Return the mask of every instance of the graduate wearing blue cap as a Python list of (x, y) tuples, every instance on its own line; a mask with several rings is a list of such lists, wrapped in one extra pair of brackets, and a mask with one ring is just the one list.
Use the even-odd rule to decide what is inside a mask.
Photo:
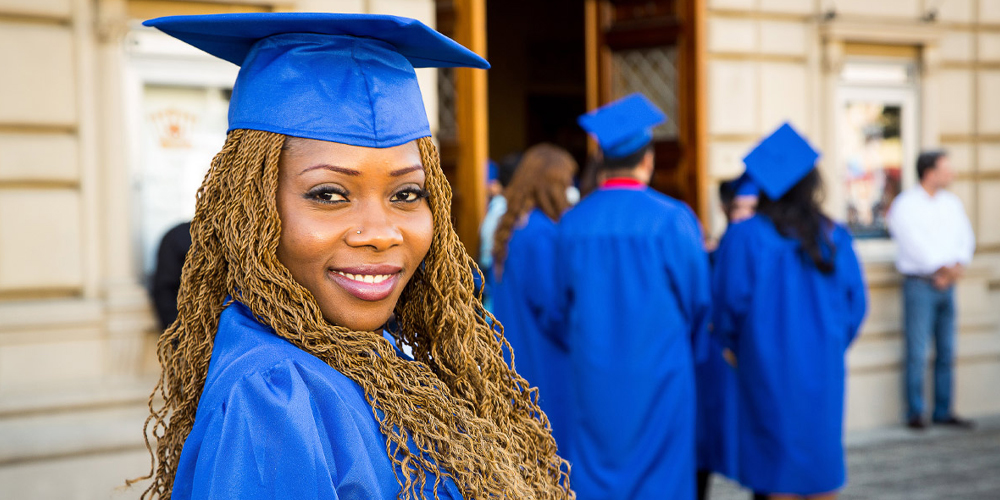
[(473, 293), (473, 263), (450, 223), (451, 192), (433, 145), (414, 67), (489, 67), (485, 60), (417, 21), (393, 16), (289, 13), (167, 17), (144, 23), (241, 67), (230, 102), (228, 139), (201, 186), (178, 300), (179, 318), (166, 330), (157, 350), (163, 370), (148, 422), (156, 441), (151, 485), (142, 497), (185, 499), (352, 499), (569, 498), (566, 469), (527, 382), (505, 364), (492, 319)]
[(762, 192), (757, 215), (728, 229), (717, 252), (713, 274), (713, 332), (736, 356), (738, 387), (739, 482), (759, 493), (829, 498), (846, 482), (842, 438), (846, 350), (858, 333), (866, 310), (866, 292), (862, 272), (848, 230), (822, 214), (815, 196), (821, 180), (815, 166), (819, 154), (787, 123), (756, 146), (744, 159), (748, 174)]
[[(695, 373), (697, 392), (697, 435), (698, 499), (708, 498), (712, 472), (734, 480), (738, 479), (737, 470), (738, 464), (737, 460), (738, 442), (737, 438), (738, 398), (735, 368), (732, 364), (732, 354), (712, 335), (706, 340), (708, 353), (695, 365)], [(758, 201), (759, 189), (745, 171), (740, 177), (719, 183), (719, 200), (728, 226), (746, 220), (754, 215)], [(716, 252), (712, 249), (709, 253), (710, 264), (714, 265)]]
[(647, 187), (653, 169), (652, 128), (666, 120), (664, 114), (641, 95), (633, 94), (580, 117), (578, 123), (598, 141), (603, 157), (601, 186), (568, 212), (560, 222), (557, 244), (557, 272), (561, 305), (566, 319), (561, 342), (567, 351), (572, 390), (568, 452), (572, 466), (572, 483), (579, 499), (687, 499), (695, 496), (694, 391), (692, 341), (702, 337), (709, 306), (708, 268), (699, 225), (692, 211), (682, 203)]

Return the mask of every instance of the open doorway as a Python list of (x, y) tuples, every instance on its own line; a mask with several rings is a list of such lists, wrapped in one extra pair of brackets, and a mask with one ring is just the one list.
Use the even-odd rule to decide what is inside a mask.
[(511, 153), (521, 152), (533, 145), (543, 142), (553, 143), (568, 150), (583, 168), (587, 151), (587, 138), (576, 122), (577, 117), (586, 111), (586, 71), (584, 3), (578, 0), (548, 0), (533, 3), (529, 10), (517, 2), (487, 2), (487, 51), (492, 67), (488, 73), (489, 125), (489, 149), (491, 157), (498, 160)]

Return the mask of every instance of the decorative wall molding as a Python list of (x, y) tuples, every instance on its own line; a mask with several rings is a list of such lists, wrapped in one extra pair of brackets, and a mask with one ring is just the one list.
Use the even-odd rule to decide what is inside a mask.
[(915, 46), (921, 48), (920, 59), (923, 76), (936, 72), (941, 67), (941, 59), (939, 45), (948, 31), (939, 25), (920, 22), (903, 23), (860, 21), (847, 21), (836, 19), (819, 23), (819, 33), (822, 41), (824, 60), (824, 69), (829, 73), (840, 73), (846, 55), (845, 43), (859, 43), (881, 45)]
[(835, 19), (819, 23), (820, 35), (827, 41), (835, 41), (898, 45), (938, 45), (948, 31), (939, 25), (915, 21), (907, 23), (884, 21), (855, 21)]

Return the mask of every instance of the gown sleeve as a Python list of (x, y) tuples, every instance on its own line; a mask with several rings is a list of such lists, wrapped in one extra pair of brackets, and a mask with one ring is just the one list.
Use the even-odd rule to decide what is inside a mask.
[(551, 306), (553, 310), (552, 317), (553, 321), (545, 331), (549, 333), (551, 341), (566, 353), (570, 351), (568, 338), (569, 310), (572, 304), (573, 298), (570, 283), (571, 270), (570, 265), (569, 239), (557, 225), (557, 230), (553, 237), (554, 241), (553, 260), (553, 279), (552, 302)]
[(853, 240), (847, 231), (841, 228), (840, 231), (842, 235), (838, 244), (838, 251), (842, 257), (841, 264), (846, 282), (849, 320), (848, 345), (855, 339), (858, 334), (867, 311), (867, 292), (862, 268), (853, 247)]
[(527, 276), (536, 278), (532, 282), (532, 290), (525, 295), (540, 330), (547, 337), (561, 350), (565, 347), (559, 336), (559, 330), (563, 322), (563, 316), (562, 309), (559, 304), (559, 288), (556, 267), (556, 228), (553, 224), (550, 230), (538, 235), (532, 242), (531, 253), (528, 260), (531, 270)]
[(753, 275), (749, 247), (748, 233), (743, 226), (745, 222), (733, 225), (724, 235), (714, 256), (715, 260), (712, 283), (713, 307), (712, 321), (713, 333), (724, 346), (736, 353), (737, 335), (749, 312), (751, 300)]
[(708, 355), (709, 349), (707, 334), (711, 296), (708, 257), (704, 249), (700, 227), (692, 212), (687, 211), (678, 219), (677, 234), (667, 235), (661, 247), (666, 250), (664, 259), (667, 264), (667, 272), (673, 278), (672, 283), (676, 290), (676, 295), (681, 300), (682, 310), (686, 316), (693, 353), (696, 362), (702, 362)]
[[(348, 415), (322, 415), (306, 381), (294, 363), (286, 362), (266, 372), (248, 375), (235, 385), (222, 405), (215, 408), (208, 421), (194, 467), (190, 498), (213, 500), (238, 498), (246, 500), (263, 499), (334, 500), (339, 498), (337, 485), (342, 480), (338, 466), (351, 461), (352, 448), (358, 449), (351, 433), (329, 428), (328, 421), (348, 422)], [(343, 409), (325, 408), (326, 413), (345, 413)], [(339, 440), (337, 454), (346, 456), (336, 456), (331, 443)], [(364, 469), (365, 463), (360, 461), (349, 465)]]

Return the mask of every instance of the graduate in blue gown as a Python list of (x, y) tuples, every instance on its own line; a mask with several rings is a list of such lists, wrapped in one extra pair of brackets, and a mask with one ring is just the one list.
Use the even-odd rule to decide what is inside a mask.
[(578, 167), (571, 155), (562, 148), (544, 143), (529, 148), (524, 154), (509, 186), (505, 191), (509, 207), (497, 226), (494, 250), (494, 315), (504, 326), (504, 335), (515, 356), (515, 367), (518, 373), (539, 390), (539, 404), (547, 416), (560, 451), (565, 454), (566, 415), (568, 410), (569, 380), (567, 376), (567, 352), (556, 342), (559, 319), (554, 280), (556, 259), (555, 248), (557, 230), (556, 223), (570, 206), (566, 193)]
[[(395, 498), (400, 488), (394, 474), (394, 466), (386, 452), (386, 441), (360, 386), (316, 357), (300, 349), (257, 321), (246, 306), (236, 301), (222, 312), (205, 386), (199, 402), (197, 418), (181, 454), (172, 496), (174, 500), (241, 498), (335, 499), (340, 498)], [(437, 494), (442, 500), (463, 498), (451, 478), (443, 478)], [(433, 498), (433, 476), (420, 488), (426, 497)]]
[(502, 358), (503, 343), (473, 289), (474, 263), (452, 227), (450, 190), (432, 142), (414, 67), (489, 66), (483, 59), (417, 21), (393, 16), (293, 13), (161, 17), (146, 24), (241, 66), (230, 105), (228, 138), (200, 188), (178, 300), (178, 317), (163, 335), (157, 351), (163, 369), (147, 424), (156, 441), (151, 485), (141, 496), (176, 499), (443, 499), (480, 498), (569, 499), (567, 468), (527, 384)]
[(569, 374), (573, 383), (568, 447), (574, 488), (580, 500), (609, 499), (689, 499), (695, 497), (695, 396), (692, 343), (703, 338), (709, 307), (708, 265), (699, 225), (692, 211), (679, 201), (651, 190), (647, 185), (653, 171), (652, 128), (666, 119), (644, 96), (634, 94), (581, 117), (580, 124), (597, 139), (603, 153), (602, 184), (566, 214), (560, 222), (557, 249), (557, 272), (565, 319), (562, 342), (569, 353)]
[[(710, 336), (706, 339), (707, 353), (695, 366), (695, 373), (697, 392), (697, 432), (698, 500), (708, 498), (711, 473), (717, 473), (734, 480), (738, 479), (737, 468), (737, 426), (738, 410), (736, 406), (737, 399), (736, 374), (731, 351), (727, 350), (717, 338)], [(720, 184), (719, 192), (720, 204), (729, 226), (752, 217), (756, 209), (759, 190), (745, 173), (738, 178)], [(714, 262), (714, 251), (709, 254), (709, 262)]]
[(480, 245), (478, 262), (484, 276), (483, 303), (488, 311), (494, 312), (493, 303), (493, 289), (496, 279), (493, 269), (493, 260), (494, 236), (500, 220), (507, 211), (507, 201), (504, 192), (509, 185), (524, 153), (518, 152), (506, 155), (497, 165), (496, 183), (500, 188), (500, 192), (491, 197), (487, 206), (487, 211), (480, 225)]
[(739, 482), (755, 491), (773, 495), (832, 498), (845, 482), (845, 461), (842, 440), (846, 351), (859, 331), (866, 309), (866, 295), (862, 272), (848, 231), (822, 214), (817, 199), (820, 180), (815, 164), (818, 154), (786, 123), (744, 158), (748, 173), (762, 191), (757, 216), (728, 228), (717, 252), (714, 273), (713, 333), (735, 354), (739, 392)]

